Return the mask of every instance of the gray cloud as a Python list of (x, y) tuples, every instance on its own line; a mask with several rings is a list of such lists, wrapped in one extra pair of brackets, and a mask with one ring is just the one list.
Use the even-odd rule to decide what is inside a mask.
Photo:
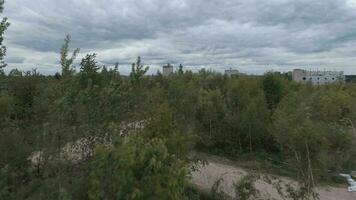
[[(101, 0), (63, 0), (59, 1), (49, 0), (10, 0), (6, 2), (4, 16), (7, 16), (12, 24), (6, 35), (6, 43), (8, 47), (7, 61), (10, 67), (28, 68), (38, 66), (39, 70), (51, 73), (59, 69), (58, 62), (58, 52), (66, 33), (71, 34), (73, 41), (72, 46), (81, 48), (81, 57), (90, 52), (98, 52), (98, 59), (102, 64), (110, 65), (118, 61), (124, 65), (133, 62), (136, 56), (140, 55), (147, 64), (152, 66), (152, 74), (163, 64), (169, 62), (175, 64), (182, 63), (191, 69), (198, 69), (204, 66), (218, 71), (230, 67), (235, 67), (245, 72), (258, 73), (273, 69), (285, 71), (297, 67), (335, 69), (344, 70), (348, 73), (356, 73), (354, 56), (356, 52), (356, 0), (248, 0), (169, 0)], [(127, 66), (124, 71), (130, 71)]]

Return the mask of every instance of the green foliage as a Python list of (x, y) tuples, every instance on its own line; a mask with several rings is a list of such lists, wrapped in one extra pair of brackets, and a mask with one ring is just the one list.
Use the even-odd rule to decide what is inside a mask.
[(8, 76), (12, 77), (10, 76), (17, 77), (21, 77), (23, 74), (24, 73), (17, 69), (13, 69), (9, 72)]
[(89, 195), (90, 199), (178, 199), (183, 199), (186, 182), (185, 178), (186, 174), (185, 164), (174, 156), (174, 154), (169, 154), (164, 140), (160, 139), (145, 140), (141, 137), (133, 135), (122, 140), (116, 141), (112, 147), (103, 147), (98, 149), (92, 165), (93, 169), (90, 176), (91, 184)]
[[(7, 92), (0, 96), (0, 105), (2, 154), (0, 162), (3, 175), (1, 195), (7, 198), (22, 198), (27, 195), (31, 199), (41, 198), (54, 199), (103, 199), (118, 195), (124, 198), (142, 199), (146, 198), (181, 199), (189, 196), (185, 191), (188, 171), (185, 166), (193, 160), (189, 155), (192, 149), (205, 150), (224, 155), (238, 157), (245, 153), (256, 155), (260, 152), (265, 152), (262, 157), (278, 158), (296, 177), (304, 188), (311, 188), (330, 174), (341, 171), (353, 169), (356, 165), (353, 158), (356, 154), (354, 134), (354, 128), (356, 112), (354, 102), (356, 97), (355, 88), (351, 85), (344, 86), (332, 85), (320, 87), (304, 86), (292, 87), (290, 82), (283, 83), (283, 88), (293, 88), (287, 94), (285, 89), (280, 101), (272, 111), (269, 109), (264, 87), (264, 77), (247, 77), (229, 78), (207, 71), (194, 74), (188, 71), (182, 74), (173, 74), (170, 78), (134, 76), (128, 77), (120, 76), (117, 69), (99, 71), (94, 55), (88, 55), (82, 60), (80, 73), (61, 79), (49, 76), (41, 76), (35, 71), (22, 73), (15, 71), (5, 78), (9, 86)], [(78, 162), (64, 161), (62, 150), (67, 144), (73, 144), (85, 137), (85, 143), (78, 148), (88, 150)], [(34, 165), (27, 159), (38, 151), (42, 151), (41, 158), (42, 162)], [(241, 187), (239, 193), (249, 197), (251, 186), (247, 180)], [(133, 130), (127, 130), (123, 136), (121, 130), (129, 124), (134, 124)], [(112, 145), (107, 145), (111, 138), (117, 138), (117, 142)], [(162, 179), (162, 174), (171, 177)], [(102, 146), (94, 151), (97, 145)], [(154, 165), (146, 164), (154, 161)], [(138, 122), (142, 125), (134, 125)]]
[(203, 144), (210, 146), (214, 146), (221, 151), (226, 152), (231, 155), (248, 150), (250, 152), (261, 147), (268, 148), (274, 143), (270, 143), (271, 138), (267, 131), (270, 118), (269, 113), (262, 88), (260, 86), (258, 79), (242, 77), (238, 79), (231, 79), (227, 80), (221, 79), (216, 83), (214, 87), (221, 84), (220, 89), (202, 90), (199, 94), (199, 99), (197, 111), (197, 120), (202, 132)]
[(225, 138), (220, 136), (222, 132), (223, 128), (223, 124), (219, 122), (221, 122), (224, 118), (226, 111), (226, 109), (220, 90), (215, 90), (211, 91), (200, 91), (203, 93), (200, 95), (199, 105), (197, 113), (197, 117), (200, 121), (202, 126), (206, 127), (208, 131), (206, 137), (207, 135), (207, 141), (214, 141), (217, 145), (224, 142)]
[(149, 69), (149, 67), (148, 66), (144, 67), (141, 63), (141, 60), (140, 55), (137, 59), (136, 63), (133, 63), (132, 65), (132, 69), (130, 75), (130, 79), (132, 84), (138, 86), (136, 85), (140, 84), (140, 81), (144, 75)]
[(234, 195), (230, 194), (231, 195), (228, 194), (224, 191), (223, 190), (221, 186), (223, 180), (221, 179), (217, 180), (214, 184), (211, 189), (211, 196), (213, 199), (220, 200), (260, 200), (264, 199), (267, 200), (267, 198), (262, 198), (260, 191), (258, 191), (255, 187), (255, 183), (258, 179), (258, 177), (254, 175), (250, 174), (244, 176), (239, 180), (233, 184), (234, 186)]
[(0, 119), (2, 119), (7, 116), (8, 116), (9, 113), (11, 109), (11, 103), (13, 100), (11, 96), (9, 95), (1, 95), (0, 98)]
[(183, 69), (183, 65), (181, 64), (179, 65), (178, 74), (180, 74), (180, 75), (184, 73)]
[[(229, 194), (224, 191), (222, 187), (222, 179), (217, 180), (214, 184), (211, 189), (211, 199), (222, 200), (226, 199), (227, 200), (273, 200), (277, 199), (290, 200), (318, 200), (319, 198), (318, 194), (315, 192), (315, 188), (311, 189), (306, 187), (302, 184), (301, 185), (294, 183), (289, 180), (283, 180), (277, 177), (268, 175), (261, 175), (254, 173), (250, 173), (245, 175), (234, 183), (234, 194)], [(271, 186), (270, 190), (273, 191), (272, 195), (256, 188), (257, 184), (267, 184)]]
[(315, 180), (320, 178), (329, 171), (339, 171), (353, 163), (349, 156), (354, 155), (355, 137), (353, 134), (352, 121), (349, 120), (354, 118), (356, 110), (353, 103), (356, 99), (341, 88), (336, 86), (327, 86), (320, 88), (309, 88), (308, 86), (298, 91), (290, 93), (281, 103), (275, 112), (273, 118), (273, 132), (276, 140), (279, 144), (281, 149), (290, 159), (291, 164), (295, 166), (300, 173), (300, 178), (307, 179), (312, 185)]
[(221, 187), (221, 182), (222, 184), (223, 179), (218, 179), (213, 185), (210, 192), (211, 194), (211, 198), (213, 199), (226, 200), (232, 197), (230, 197), (230, 196), (223, 191)]
[(270, 72), (266, 74), (263, 80), (263, 87), (265, 94), (266, 99), (269, 109), (274, 109), (278, 104), (282, 98), (284, 94), (284, 83), (282, 78), (279, 74), (271, 72)]
[(75, 70), (73, 66), (72, 67), (73, 62), (75, 59), (80, 50), (79, 48), (75, 49), (73, 52), (71, 57), (69, 59), (68, 57), (70, 41), (71, 41), (70, 36), (71, 35), (67, 35), (65, 39), (64, 38), (64, 43), (61, 49), (60, 54), (60, 63), (62, 67), (62, 76), (66, 77), (67, 76), (73, 74)]
[(9, 127), (1, 130), (0, 139), (0, 195), (0, 199), (17, 199), (18, 193), (18, 188), (21, 188), (27, 184), (29, 177), (28, 171), (29, 167), (29, 162), (26, 157), (30, 154), (30, 149), (29, 145), (24, 142), (25, 136), (16, 128), (11, 128)]
[(258, 190), (255, 187), (256, 177), (252, 175), (246, 175), (240, 180), (236, 183), (234, 184), (235, 188), (235, 197), (236, 199), (241, 200), (258, 199), (260, 195)]
[[(4, 58), (6, 54), (6, 48), (3, 44), (4, 37), (4, 33), (10, 25), (6, 17), (2, 19), (0, 23), (0, 72), (3, 72), (3, 68), (6, 67), (6, 62), (5, 64)], [(0, 13), (2, 13), (4, 8), (4, 0), (1, 0), (0, 3)]]
[(82, 60), (80, 64), (80, 81), (82, 86), (87, 86), (96, 85), (100, 84), (101, 77), (98, 74), (98, 72), (100, 68), (95, 60), (96, 56), (95, 52), (94, 54), (87, 54)]

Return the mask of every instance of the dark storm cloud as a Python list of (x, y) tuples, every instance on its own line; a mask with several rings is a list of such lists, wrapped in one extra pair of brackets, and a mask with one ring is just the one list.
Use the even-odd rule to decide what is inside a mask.
[(63, 0), (59, 1), (49, 0), (7, 0), (5, 7), (5, 14), (13, 24), (6, 34), (6, 40), (8, 48), (7, 63), (21, 63), (27, 66), (43, 65), (50, 71), (58, 70), (58, 52), (66, 33), (71, 34), (73, 41), (72, 46), (81, 48), (82, 55), (89, 52), (98, 52), (98, 58), (103, 64), (110, 65), (118, 61), (123, 64), (131, 63), (137, 55), (141, 55), (146, 63), (154, 66), (152, 72), (156, 71), (158, 66), (168, 62), (176, 64), (182, 63), (192, 68), (204, 66), (219, 70), (229, 67), (236, 67), (245, 72), (260, 72), (271, 69), (288, 70), (294, 67), (306, 65), (311, 66), (342, 69), (350, 73), (356, 73), (353, 67), (354, 61), (352, 52), (356, 52), (356, 5), (354, 0), (247, 0), (169, 0), (104, 0), (100, 1), (92, 0)]

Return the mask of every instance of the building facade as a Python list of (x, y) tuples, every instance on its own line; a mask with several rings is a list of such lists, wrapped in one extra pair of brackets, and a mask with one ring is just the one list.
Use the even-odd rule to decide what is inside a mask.
[(173, 65), (168, 64), (164, 66), (163, 67), (163, 76), (167, 77), (168, 76), (171, 74), (173, 74)]
[(293, 82), (294, 81), (300, 83), (311, 83), (314, 85), (319, 85), (331, 83), (341, 82), (345, 82), (345, 78), (344, 73), (343, 71), (310, 71), (299, 69), (294, 69), (292, 75)]

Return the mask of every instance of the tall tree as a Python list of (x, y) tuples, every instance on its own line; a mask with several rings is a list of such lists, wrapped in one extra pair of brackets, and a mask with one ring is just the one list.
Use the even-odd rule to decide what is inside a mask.
[(87, 54), (82, 60), (80, 66), (81, 64), (80, 72), (83, 73), (90, 74), (97, 73), (100, 68), (100, 67), (97, 66), (97, 62), (95, 60), (96, 56), (95, 52), (94, 54)]
[(263, 80), (263, 88), (264, 90), (267, 103), (268, 103), (269, 109), (274, 109), (280, 101), (282, 99), (284, 91), (284, 87), (283, 85), (282, 78), (277, 74), (272, 72), (268, 72), (265, 76)]
[(61, 49), (60, 56), (60, 61), (62, 68), (62, 75), (65, 76), (72, 74), (74, 71), (72, 64), (80, 50), (79, 48), (75, 49), (73, 52), (71, 57), (69, 58), (68, 59), (69, 49), (69, 45), (71, 40), (70, 35), (67, 35), (65, 39), (64, 38), (64, 43)]
[(179, 66), (178, 74), (183, 74), (183, 65), (181, 63)]
[(98, 84), (98, 83), (100, 76), (98, 75), (98, 71), (100, 68), (95, 60), (96, 56), (95, 52), (94, 54), (87, 54), (82, 60), (80, 64), (81, 65), (80, 70), (81, 78), (81, 82), (82, 84), (87, 85), (89, 80), (93, 84)]
[(130, 74), (130, 78), (131, 82), (135, 85), (139, 83), (141, 78), (149, 69), (149, 67), (148, 66), (144, 67), (141, 63), (141, 59), (140, 55), (137, 59), (136, 63), (133, 63), (132, 66), (132, 70)]
[[(3, 43), (4, 37), (4, 33), (6, 30), (10, 25), (10, 23), (8, 22), (6, 17), (2, 19), (0, 23), (0, 72), (3, 72), (3, 68), (6, 67), (7, 64), (5, 63), (4, 58), (6, 54), (6, 47)], [(4, 0), (0, 0), (0, 13), (2, 13), (4, 8), (4, 4), (5, 2)]]

